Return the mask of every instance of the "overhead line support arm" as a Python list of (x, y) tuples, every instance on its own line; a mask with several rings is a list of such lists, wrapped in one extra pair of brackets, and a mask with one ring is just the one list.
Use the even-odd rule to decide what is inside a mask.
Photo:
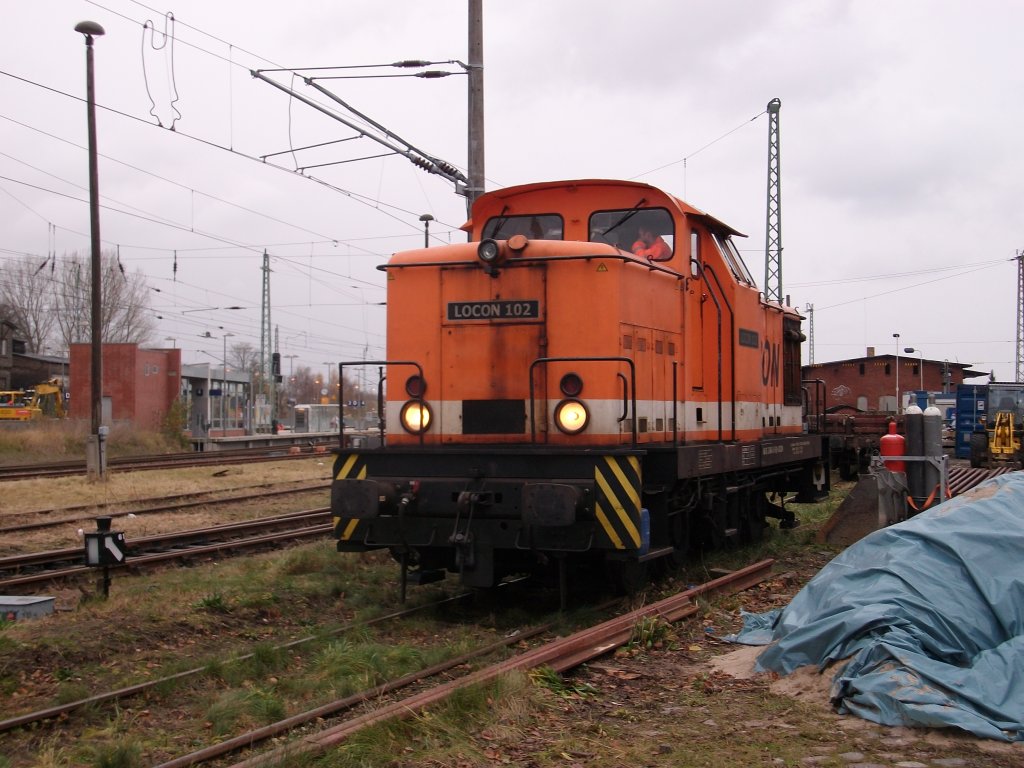
[(401, 145), (367, 132), (364, 128), (291, 89), (273, 80), (257, 70), (249, 70), (252, 76), (263, 81), (288, 94), (294, 98), (354, 130), (361, 136), (372, 140), (386, 147), (395, 153), (401, 155), (414, 164), (430, 173), (438, 175), (454, 184), (458, 194), (466, 195), (467, 178), (452, 165), (432, 157), (420, 151), (380, 125), (351, 107), (325, 89), (308, 79), (307, 83), (368, 122), (387, 136), (401, 142)]

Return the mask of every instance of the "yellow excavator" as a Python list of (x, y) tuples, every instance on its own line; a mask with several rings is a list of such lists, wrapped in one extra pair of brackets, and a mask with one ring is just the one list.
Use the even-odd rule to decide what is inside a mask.
[(64, 418), (66, 414), (64, 403), (64, 389), (60, 379), (55, 378), (42, 383), (29, 390), (0, 392), (0, 421), (28, 421), (45, 418)]
[(986, 466), (990, 468), (997, 463), (1016, 463), (1024, 466), (1024, 453), (1022, 453), (1022, 432), (1024, 432), (1024, 386), (1008, 384), (991, 384), (989, 388), (988, 416), (971, 435), (970, 450), (970, 461), (972, 468)]

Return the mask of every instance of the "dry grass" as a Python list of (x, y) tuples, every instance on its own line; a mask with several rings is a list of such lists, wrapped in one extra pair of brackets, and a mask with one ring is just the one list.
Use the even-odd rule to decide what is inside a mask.
[[(294, 497), (281, 497), (258, 503), (245, 502), (227, 507), (197, 507), (178, 513), (162, 513), (157, 515), (117, 516), (119, 512), (136, 508), (139, 500), (209, 491), (219, 496), (240, 495), (267, 483), (318, 486), (330, 479), (331, 461), (330, 456), (311, 456), (297, 459), (238, 465), (222, 468), (201, 467), (131, 472), (110, 471), (105, 481), (91, 481), (84, 476), (3, 482), (0, 486), (0, 528), (36, 521), (70, 520), (65, 524), (36, 531), (22, 531), (0, 534), (0, 554), (69, 547), (81, 545), (80, 527), (92, 531), (91, 519), (99, 514), (116, 515), (116, 528), (132, 538), (170, 531), (197, 528), (286, 511), (294, 511), (299, 503), (305, 508), (328, 504), (329, 492), (323, 488), (297, 502)], [(97, 509), (81, 509), (81, 505), (97, 505)]]
[[(67, 419), (63, 420), (40, 420), (27, 423), (0, 423), (0, 463), (7, 465), (25, 464), (74, 459), (84, 459), (86, 444), (90, 429), (89, 422)], [(187, 448), (180, 436), (136, 429), (129, 425), (119, 424), (112, 427), (108, 436), (108, 455), (113, 457), (137, 455), (150, 455), (181, 451)]]
[(281, 483), (295, 481), (329, 480), (331, 457), (323, 455), (277, 461), (235, 465), (228, 467), (198, 467), (163, 470), (127, 471), (121, 472), (111, 468), (104, 481), (92, 481), (82, 476), (4, 482), (0, 487), (0, 514), (41, 510), (53, 510), (74, 505), (91, 504), (108, 504), (201, 491), (243, 490), (264, 483)]

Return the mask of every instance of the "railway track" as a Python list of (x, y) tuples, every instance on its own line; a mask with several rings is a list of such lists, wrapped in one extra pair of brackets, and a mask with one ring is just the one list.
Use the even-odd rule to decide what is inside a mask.
[[(306, 458), (317, 453), (325, 453), (332, 444), (321, 442), (310, 445), (252, 449), (226, 450), (207, 453), (197, 453), (193, 452), (148, 456), (107, 458), (108, 468), (124, 472), (163, 469), (277, 461)], [(37, 464), (0, 466), (0, 481), (7, 481), (71, 476), (85, 474), (87, 468), (83, 458)]]
[(386, 721), (409, 718), (426, 708), (441, 702), (459, 690), (490, 681), (504, 674), (546, 667), (562, 673), (609, 652), (629, 641), (636, 626), (645, 619), (656, 618), (672, 623), (697, 614), (696, 598), (713, 594), (739, 592), (768, 578), (774, 560), (765, 560), (720, 578), (686, 590), (666, 599), (620, 615), (565, 637), (557, 638), (505, 660), (428, 687), (403, 699), (380, 702), (381, 697), (411, 682), (422, 683), (453, 670), (448, 667), (438, 671), (426, 670), (408, 677), (408, 681), (396, 681), (341, 699), (162, 764), (156, 768), (182, 768), (203, 764), (271, 739), (279, 739), (290, 732), (314, 722), (352, 712), (354, 708), (366, 701), (374, 702), (374, 707), (285, 745), (233, 764), (231, 768), (257, 768), (281, 764), (287, 760), (308, 759), (340, 744), (364, 728)]
[[(331, 529), (328, 506), (314, 509), (223, 525), (131, 539), (127, 541), (126, 564), (111, 568), (115, 572), (119, 570), (137, 571), (164, 565), (171, 562), (193, 559), (228, 552), (236, 553), (295, 541), (326, 537)], [(83, 548), (75, 547), (36, 553), (13, 555), (0, 558), (0, 593), (14, 589), (38, 588), (95, 575), (98, 570), (81, 564), (84, 558)]]
[[(312, 725), (317, 731), (235, 764), (235, 768), (277, 765), (300, 754), (310, 758), (344, 741), (363, 728), (386, 720), (412, 717), (425, 708), (437, 704), (460, 689), (485, 682), (512, 671), (548, 667), (560, 673), (605, 654), (628, 642), (639, 623), (652, 618), (675, 622), (697, 613), (696, 599), (716, 594), (740, 592), (768, 578), (774, 561), (765, 560), (636, 610), (630, 611), (564, 637), (538, 643), (536, 639), (550, 630), (549, 624), (537, 625), (495, 642), (482, 644), (471, 652), (238, 735), (160, 764), (158, 768), (181, 768), (209, 763), (223, 764), (224, 759), (272, 740), (278, 744), (297, 731), (307, 733)], [(0, 721), (0, 733), (60, 718), (66, 724), (66, 716), (80, 708), (115, 702), (209, 671), (202, 667), (75, 701)], [(509, 658), (471, 671), (472, 665), (529, 638), (534, 647)], [(440, 603), (433, 603), (338, 628), (331, 636), (359, 627), (402, 618)], [(291, 641), (279, 648), (292, 648), (322, 637), (318, 636)], [(416, 692), (401, 699), (399, 692), (414, 685)], [(449, 602), (464, 599), (465, 593), (442, 601)]]
[[(112, 702), (121, 702), (156, 688), (205, 674), (209, 671), (207, 665), (186, 670), (173, 675), (150, 680), (111, 691), (96, 694), (87, 698), (61, 704), (0, 721), (0, 733), (26, 726), (34, 726), (56, 718), (64, 717), (81, 708)], [(467, 592), (445, 599), (394, 612), (365, 621), (349, 623), (327, 634), (328, 638), (361, 628), (365, 628), (411, 616), (422, 611), (467, 598), (472, 594)], [(298, 639), (277, 647), (278, 650), (289, 650), (322, 639), (319, 634)], [(232, 657), (231, 663), (239, 663), (251, 659), (255, 654), (249, 653)]]
[[(222, 496), (223, 491), (206, 491), (132, 500), (130, 508), (124, 502), (83, 504), (59, 509), (6, 513), (0, 519), (8, 521), (0, 526), (0, 534), (21, 532), (51, 528), (78, 523), (102, 515), (114, 518), (183, 511), (190, 508), (205, 507), (266, 499), (277, 496), (290, 495), (326, 489), (331, 483), (327, 481), (311, 485), (302, 481), (293, 481), (294, 487), (279, 488), (280, 483), (269, 483), (253, 487), (254, 492)], [(8, 522), (16, 519), (28, 519), (24, 522)]]

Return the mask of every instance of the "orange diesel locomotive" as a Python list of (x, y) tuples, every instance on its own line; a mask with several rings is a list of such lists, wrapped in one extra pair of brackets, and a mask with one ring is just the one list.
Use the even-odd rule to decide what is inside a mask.
[(801, 317), (792, 308), (764, 300), (732, 240), (738, 233), (724, 223), (649, 185), (623, 181), (583, 180), (522, 185), (485, 194), (475, 201), (467, 229), (471, 242), (397, 253), (383, 268), (387, 276), (387, 360), (370, 362), (386, 369), (378, 397), (386, 413), (386, 446), (365, 450), (339, 449), (331, 495), (334, 530), (340, 552), (388, 548), (401, 565), (402, 595), (408, 582), (425, 583), (456, 572), (466, 586), (489, 587), (512, 573), (558, 573), (564, 590), (568, 573), (595, 564), (628, 589), (656, 558), (681, 558), (690, 547), (757, 539), (768, 517), (793, 525), (782, 498), (793, 492), (797, 501), (816, 501), (829, 490), (822, 440), (805, 427), (801, 379)]

